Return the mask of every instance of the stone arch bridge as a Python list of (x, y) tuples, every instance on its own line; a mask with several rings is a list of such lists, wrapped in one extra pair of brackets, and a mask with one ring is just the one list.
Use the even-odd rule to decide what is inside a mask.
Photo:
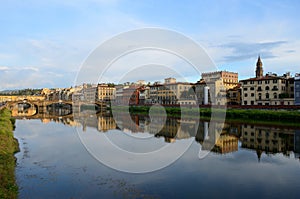
[[(67, 107), (71, 110), (79, 110), (80, 112), (80, 107), (83, 105), (95, 105), (101, 108), (99, 109), (102, 110), (106, 109), (106, 103), (104, 102), (97, 102), (99, 101), (91, 102), (86, 102), (82, 101), (74, 102), (70, 100), (51, 100), (53, 101), (45, 100), (32, 100), (22, 99), (24, 100), (10, 101), (6, 102), (5, 106), (9, 109), (13, 111), (14, 110), (18, 110), (20, 104), (27, 104), (31, 105), (29, 106), (32, 110), (29, 110), (28, 114), (26, 115), (42, 114), (47, 112), (47, 107), (57, 104), (62, 105)], [(36, 111), (33, 110), (34, 108)]]

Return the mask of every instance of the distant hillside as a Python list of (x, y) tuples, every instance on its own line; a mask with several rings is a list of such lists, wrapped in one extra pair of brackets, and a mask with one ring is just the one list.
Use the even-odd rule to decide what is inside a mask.
[(40, 95), (42, 90), (43, 89), (31, 89), (27, 88), (29, 89), (13, 90), (8, 90), (0, 91), (0, 95), (17, 95), (15, 96), (22, 95)]

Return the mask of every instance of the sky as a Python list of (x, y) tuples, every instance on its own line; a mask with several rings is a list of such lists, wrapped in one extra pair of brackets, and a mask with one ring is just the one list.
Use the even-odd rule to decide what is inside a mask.
[[(300, 72), (300, 27), (299, 18), (300, 2), (296, 0), (256, 0), (214, 0), (188, 1), (122, 0), (54, 0), (42, 1), (34, 0), (20, 1), (14, 0), (6, 1), (2, 0), (0, 8), (0, 21), (1, 25), (0, 38), (0, 90), (27, 88), (41, 88), (70, 87), (77, 83), (78, 74), (95, 50), (105, 42), (125, 32), (143, 28), (155, 27), (176, 32), (190, 38), (203, 48), (216, 67), (211, 70), (224, 70), (238, 72), (240, 80), (254, 76), (255, 66), (258, 55), (262, 58), (264, 72), (273, 72), (281, 75), (286, 72), (296, 73)], [(185, 73), (191, 71), (185, 63), (169, 60), (169, 56), (165, 52), (160, 54), (156, 52), (151, 53), (147, 52), (139, 52), (121, 60), (115, 66), (116, 73), (120, 69), (124, 70), (124, 74), (109, 76), (98, 80), (119, 83), (124, 80), (124, 75), (134, 81), (140, 79), (140, 73), (135, 70), (126, 72), (126, 67), (133, 63), (138, 64), (144, 68), (149, 68), (143, 73), (148, 73), (153, 60), (164, 59), (168, 61), (162, 63), (168, 67), (172, 68), (188, 81), (197, 81), (201, 76), (197, 73)], [(174, 40), (170, 37), (169, 42), (176, 46), (184, 45), (178, 40)], [(160, 72), (160, 79), (165, 72)], [(150, 33), (143, 38), (151, 37)], [(110, 70), (109, 74), (117, 74)], [(89, 80), (88, 75), (84, 81)], [(173, 73), (165, 73), (169, 75)]]

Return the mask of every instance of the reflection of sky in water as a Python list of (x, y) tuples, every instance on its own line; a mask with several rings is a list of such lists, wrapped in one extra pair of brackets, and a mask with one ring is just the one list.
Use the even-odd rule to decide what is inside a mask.
[(111, 130), (111, 131), (105, 134), (110, 141), (115, 145), (124, 150), (131, 151), (129, 152), (144, 153), (151, 152), (158, 149), (163, 147), (169, 143), (165, 142), (163, 137), (159, 138), (153, 137), (155, 136), (145, 132), (143, 133), (125, 133), (121, 131), (115, 130)]
[[(17, 154), (18, 164), (16, 171), (17, 180), (20, 187), (20, 198), (144, 198), (141, 196), (156, 196), (160, 198), (179, 198), (226, 197), (261, 198), (265, 197), (280, 198), (284, 197), (295, 198), (300, 195), (300, 163), (297, 159), (287, 157), (281, 154), (271, 155), (262, 154), (259, 162), (255, 151), (241, 148), (236, 152), (220, 155), (213, 152), (200, 161), (197, 156), (200, 147), (199, 143), (194, 141), (188, 151), (176, 162), (161, 170), (145, 174), (131, 174), (116, 171), (105, 166), (97, 161), (89, 154), (81, 143), (75, 128), (58, 123), (52, 123), (43, 124), (37, 120), (18, 120), (15, 135), (19, 139), (21, 152)], [(139, 149), (141, 152), (146, 151), (169, 144), (164, 142), (163, 138), (136, 139), (139, 141), (133, 143), (131, 138), (117, 130), (105, 132), (105, 135), (121, 147), (131, 150)], [(177, 140), (170, 145), (175, 145), (181, 142)], [(98, 135), (103, 133), (95, 131)]]

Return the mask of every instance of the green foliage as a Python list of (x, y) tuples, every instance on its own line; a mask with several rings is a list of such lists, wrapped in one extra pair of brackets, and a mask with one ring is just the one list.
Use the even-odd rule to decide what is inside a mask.
[(10, 111), (6, 109), (2, 109), (0, 112), (0, 198), (6, 199), (17, 198), (18, 188), (15, 182), (15, 177), (14, 173), (16, 161), (15, 160), (14, 153), (19, 151), (19, 146), (17, 140), (13, 136), (13, 128), (15, 121), (14, 119), (11, 119), (11, 115)]
[[(250, 109), (226, 109), (226, 119), (237, 119), (263, 121), (277, 121), (296, 122), (300, 121), (300, 111), (276, 110), (272, 110)], [(212, 110), (209, 108), (194, 108), (182, 107), (184, 108), (176, 107), (165, 107), (165, 110), (168, 116), (180, 117), (182, 115), (190, 117), (199, 117), (200, 112), (200, 117), (211, 117)], [(132, 113), (144, 114), (148, 114), (150, 107), (148, 106), (129, 106), (129, 112)], [(124, 106), (113, 106), (113, 111), (119, 111), (121, 112), (128, 111), (128, 107)], [(225, 110), (223, 109), (214, 109), (215, 116), (222, 115), (223, 117)]]

